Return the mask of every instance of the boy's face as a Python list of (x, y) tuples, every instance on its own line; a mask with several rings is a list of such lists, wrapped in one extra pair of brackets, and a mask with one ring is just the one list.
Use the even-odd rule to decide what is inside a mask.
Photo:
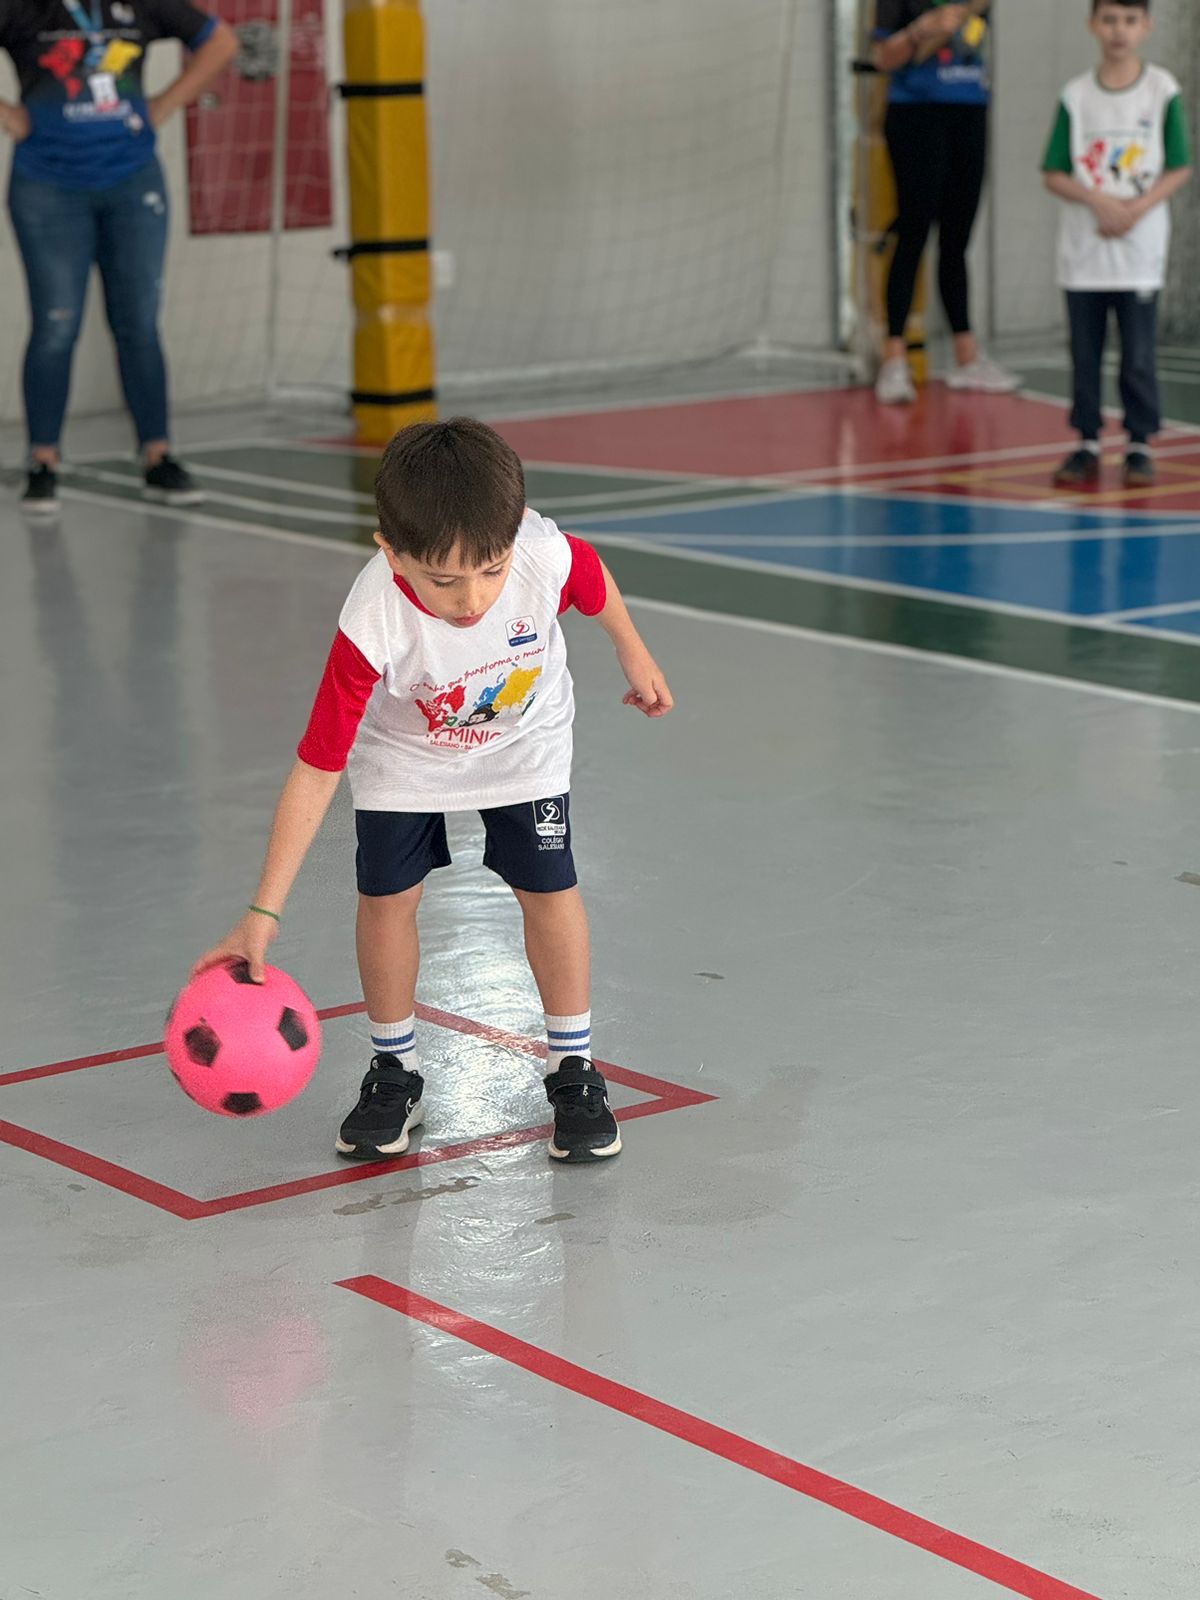
[(1149, 12), (1139, 7), (1105, 3), (1093, 15), (1089, 26), (1099, 41), (1105, 60), (1115, 62), (1125, 60), (1139, 53), (1151, 33), (1153, 20)]
[(473, 627), (481, 621), (499, 597), (511, 566), (513, 552), (511, 548), (498, 560), (479, 567), (472, 566), (464, 559), (461, 547), (456, 545), (446, 563), (440, 566), (392, 550), (380, 532), (375, 532), (375, 541), (383, 551), (393, 571), (407, 582), (423, 605), (437, 617), (458, 628)]

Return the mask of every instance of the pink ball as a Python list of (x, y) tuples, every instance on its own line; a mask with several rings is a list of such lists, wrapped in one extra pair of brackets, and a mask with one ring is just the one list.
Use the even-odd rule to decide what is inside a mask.
[(240, 1117), (258, 1115), (279, 1109), (305, 1089), (320, 1055), (320, 1024), (311, 1002), (290, 975), (267, 965), (262, 985), (251, 982), (246, 961), (234, 959), (207, 969), (188, 983), (173, 1005), (166, 1029), (165, 1047), (170, 1069), (186, 1094), (205, 1109), (219, 1114)]

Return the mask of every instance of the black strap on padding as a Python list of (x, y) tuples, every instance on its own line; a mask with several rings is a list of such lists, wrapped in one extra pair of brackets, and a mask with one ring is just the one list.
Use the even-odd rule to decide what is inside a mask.
[(436, 399), (436, 390), (431, 387), (426, 389), (394, 392), (379, 392), (352, 390), (350, 397), (354, 405), (379, 406), (394, 406), (432, 402)]
[(352, 261), (355, 257), (367, 255), (412, 254), (429, 252), (430, 240), (426, 237), (409, 239), (365, 241), (339, 247), (332, 252), (335, 258)]
[(418, 97), (424, 94), (425, 87), (422, 81), (382, 83), (342, 83), (337, 86), (337, 90), (342, 99), (364, 98)]

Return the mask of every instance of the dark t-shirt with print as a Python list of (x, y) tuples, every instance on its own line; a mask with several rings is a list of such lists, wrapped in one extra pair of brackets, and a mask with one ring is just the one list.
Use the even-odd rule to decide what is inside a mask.
[[(970, 16), (961, 30), (927, 61), (902, 67), (891, 75), (889, 97), (891, 104), (987, 104), (989, 99), (989, 69), (990, 30), (987, 15)], [(938, 8), (950, 0), (878, 0), (876, 28), (876, 38), (883, 39), (910, 25), (925, 13)]]
[(179, 38), (190, 50), (201, 45), (215, 26), (215, 19), (186, 0), (0, 0), (0, 46), (11, 56), (20, 81), (22, 100), (32, 120), (32, 132), (14, 152), (14, 171), (25, 177), (70, 189), (99, 189), (118, 183), (144, 166), (154, 154), (155, 137), (148, 118), (142, 78), (146, 48), (157, 39)]

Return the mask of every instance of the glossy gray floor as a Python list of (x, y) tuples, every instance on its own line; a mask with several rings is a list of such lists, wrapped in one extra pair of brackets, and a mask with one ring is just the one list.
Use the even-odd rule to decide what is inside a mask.
[[(1036, 1594), (1174, 1600), (1200, 1592), (1196, 1024), (1197, 891), (1177, 875), (1199, 869), (1200, 720), (1188, 710), (722, 620), (646, 609), (639, 616), (678, 693), (679, 712), (658, 726), (628, 713), (603, 635), (578, 618), (569, 624), (580, 705), (574, 806), (597, 947), (596, 1050), (610, 1061), (720, 1098), (628, 1124), (622, 1159), (603, 1170), (553, 1171), (535, 1143), (187, 1221), (33, 1151), (0, 1143), (4, 1448), (0, 1455), (0, 1594), (7, 1600), (315, 1600), (329, 1596), (533, 1600), (960, 1600), (1015, 1592), (1004, 1555), (1068, 1583)], [(357, 555), (195, 527), (173, 516), (69, 504), (59, 528), (0, 513), (0, 839), (0, 1074), (153, 1041), (188, 964), (241, 905)], [(204, 1199), (323, 1173), (366, 1055), (359, 1019), (332, 1020), (310, 1092), (277, 1117), (240, 1125), (207, 1117), (182, 1100), (156, 1056), (0, 1086), (4, 1120)], [(335, 1285), (370, 1273), (864, 1490), (997, 1553), (991, 1572), (965, 1568), (700, 1448)], [(523, 1034), (540, 1021), (506, 891), (480, 869), (471, 823), (455, 827), (462, 855), (426, 899), (424, 1001)], [(529, 1060), (478, 1038), (426, 1028), (431, 1147), (541, 1120), (540, 1083)], [(323, 1007), (354, 1001), (352, 817), (343, 796), (296, 893), (276, 955)]]

